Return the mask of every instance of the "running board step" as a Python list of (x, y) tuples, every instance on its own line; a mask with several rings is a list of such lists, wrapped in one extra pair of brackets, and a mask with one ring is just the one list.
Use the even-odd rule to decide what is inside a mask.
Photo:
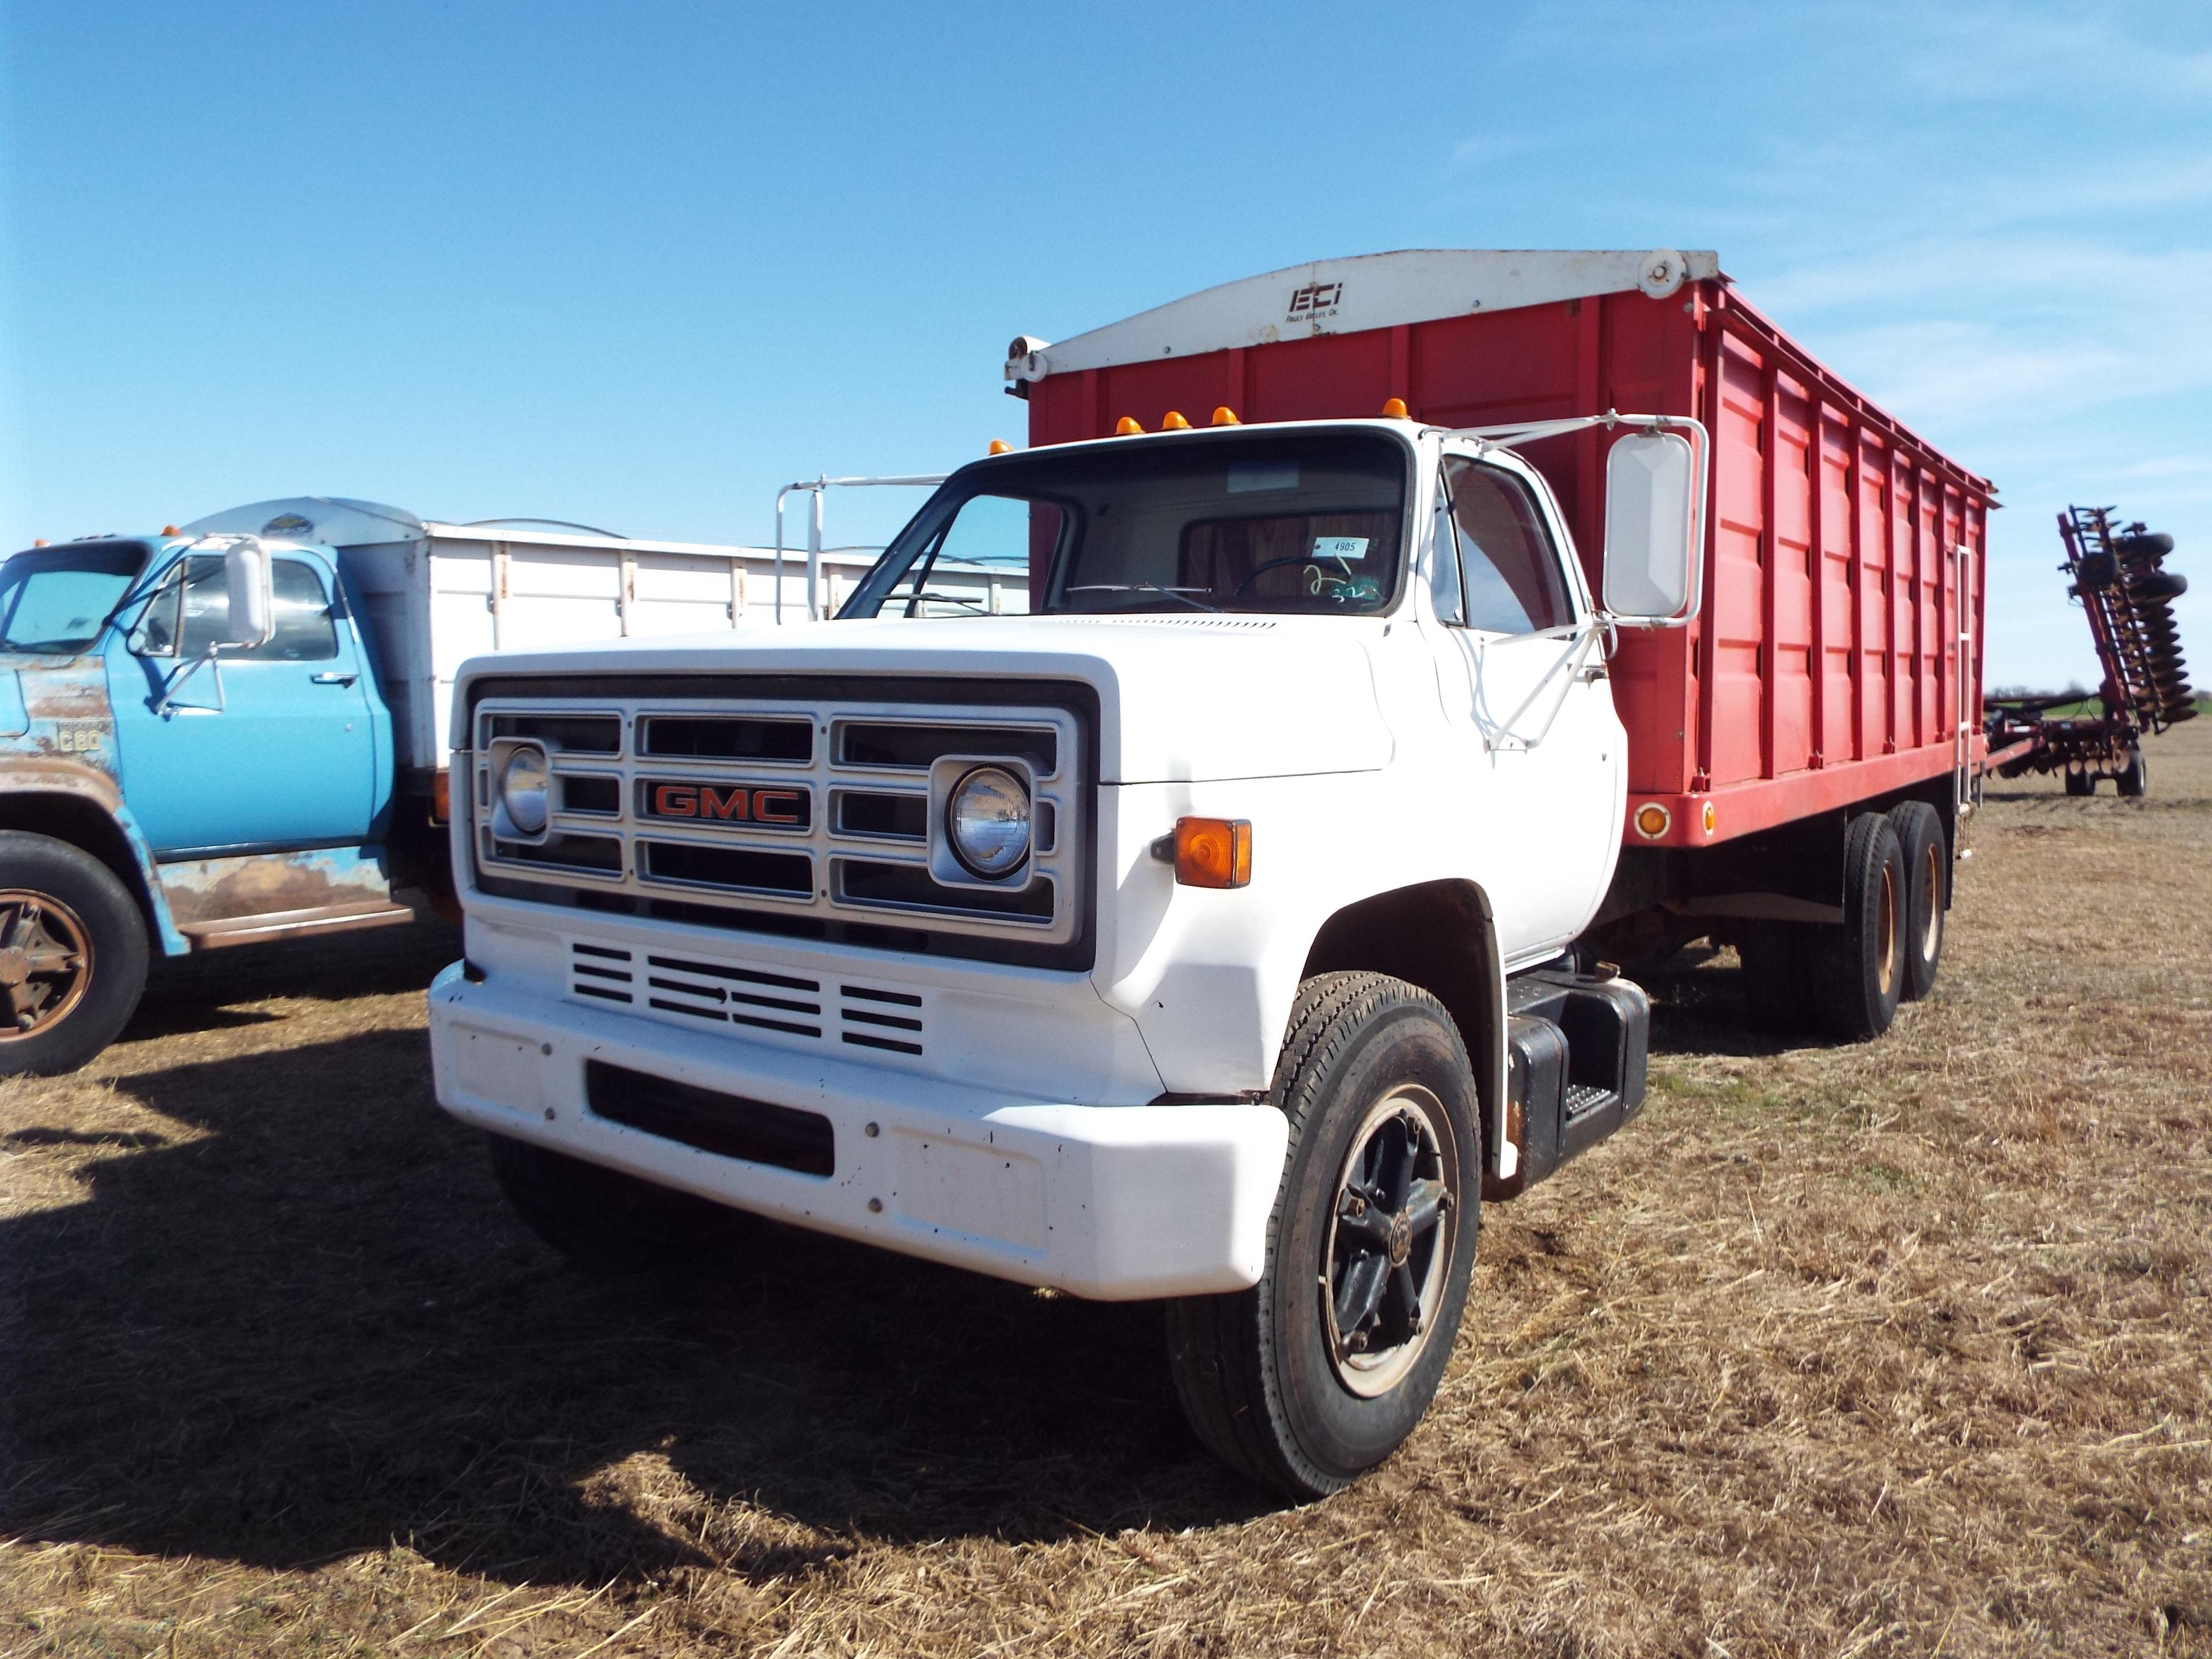
[(1650, 1016), (1650, 1000), (1641, 988), (1625, 979), (1547, 969), (1520, 975), (1508, 982), (1508, 1133), (1519, 1149), (1516, 1174), (1497, 1185), (1492, 1196), (1508, 1197), (1549, 1176), (1563, 1164), (1611, 1134), (1640, 1109), (1644, 1099)]

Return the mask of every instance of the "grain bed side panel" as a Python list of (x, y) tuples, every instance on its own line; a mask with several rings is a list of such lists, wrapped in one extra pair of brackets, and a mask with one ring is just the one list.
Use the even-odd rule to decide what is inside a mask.
[[(1780, 333), (1722, 280), (1706, 280), (1661, 301), (1625, 293), (1055, 375), (1030, 388), (1032, 446), (1107, 435), (1124, 415), (1155, 431), (1170, 409), (1200, 424), (1222, 404), (1249, 422), (1374, 416), (1395, 395), (1421, 421), (1458, 428), (1547, 419), (1603, 410), (1698, 414), (1714, 437), (1703, 610), (1687, 629), (1624, 635), (1611, 665), (1615, 702), (1629, 733), (1629, 787), (1632, 798), (1674, 797), (1754, 786), (1783, 791), (1784, 811), (1826, 810), (1849, 781), (1817, 775), (1867, 764), (1867, 796), (1893, 787), (1899, 754), (1918, 751), (1939, 771), (1963, 702), (1978, 720), (1986, 495), (1980, 483), (1912, 437)], [(1601, 582), (1603, 433), (1528, 445), (1525, 452), (1558, 494), (1594, 591)], [(1954, 548), (1969, 551), (1968, 593), (1960, 596)], [(1962, 613), (1974, 640), (1962, 664), (1958, 640)]]

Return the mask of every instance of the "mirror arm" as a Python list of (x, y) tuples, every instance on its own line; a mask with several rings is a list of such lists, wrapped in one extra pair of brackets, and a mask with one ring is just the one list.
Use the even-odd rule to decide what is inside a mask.
[[(1510, 741), (1516, 741), (1523, 750), (1533, 749), (1544, 741), (1563, 704), (1554, 706), (1542, 729), (1533, 737), (1516, 737), (1514, 728), (1554, 678), (1565, 670), (1571, 681), (1587, 659), (1591, 645), (1606, 632), (1604, 618), (1594, 613), (1585, 623), (1574, 626), (1571, 633), (1564, 635), (1569, 641), (1568, 647), (1538, 680), (1511, 715), (1492, 732), (1484, 734), (1485, 751), (1494, 752)], [(1543, 630), (1555, 637), (1562, 636), (1564, 630)]]
[(1688, 597), (1683, 608), (1668, 618), (1614, 618), (1620, 627), (1667, 628), (1682, 625), (1698, 614), (1701, 606), (1711, 468), (1711, 438), (1703, 423), (1692, 416), (1625, 414), (1609, 409), (1605, 414), (1506, 425), (1449, 429), (1450, 435), (1475, 441), (1479, 446), (1513, 449), (1523, 444), (1599, 427), (1685, 435), (1692, 450), (1695, 492), (1691, 527)]
[(165, 717), (178, 707), (176, 700), (187, 683), (202, 666), (210, 666), (217, 700), (213, 708), (203, 712), (227, 712), (227, 698), (220, 671), (217, 645), (210, 644), (202, 655), (193, 658), (165, 683), (161, 695), (152, 706), (152, 713), (158, 717)]

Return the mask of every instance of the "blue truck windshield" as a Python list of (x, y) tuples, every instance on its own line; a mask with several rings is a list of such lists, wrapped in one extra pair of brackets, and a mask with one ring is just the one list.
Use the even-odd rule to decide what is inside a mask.
[(107, 542), (29, 550), (15, 555), (0, 565), (0, 648), (27, 653), (71, 653), (88, 648), (98, 637), (102, 625), (144, 566), (150, 550), (142, 544)]
[(981, 604), (930, 581), (937, 567), (998, 568), (1030, 583), (1041, 614), (1213, 611), (1328, 614), (1377, 612), (1393, 599), (1401, 562), (1408, 459), (1405, 447), (1381, 434), (1340, 431), (1182, 436), (1067, 451), (1048, 449), (979, 465), (951, 479), (895, 541), (839, 614), (842, 617), (946, 615), (981, 611)]

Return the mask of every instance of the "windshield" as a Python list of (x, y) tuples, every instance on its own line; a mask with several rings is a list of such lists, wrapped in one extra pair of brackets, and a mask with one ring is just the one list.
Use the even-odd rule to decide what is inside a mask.
[(122, 599), (149, 556), (143, 544), (108, 542), (30, 550), (14, 555), (0, 566), (0, 648), (33, 653), (70, 653), (86, 649), (95, 641), (106, 619)]
[(1382, 434), (1337, 431), (1181, 438), (1069, 451), (1048, 449), (981, 466), (951, 481), (894, 542), (839, 614), (844, 617), (1002, 613), (1015, 607), (981, 597), (970, 572), (1003, 572), (1043, 614), (1121, 614), (1189, 611), (1370, 613), (1384, 609), (1396, 591), (1409, 460), (1403, 447)]

